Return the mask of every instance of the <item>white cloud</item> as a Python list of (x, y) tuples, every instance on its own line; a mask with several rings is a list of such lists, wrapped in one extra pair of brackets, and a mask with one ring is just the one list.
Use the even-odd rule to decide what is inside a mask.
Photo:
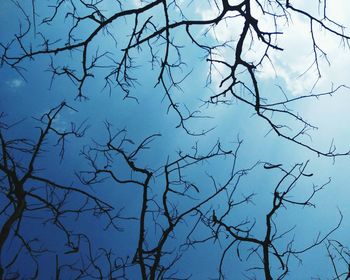
[[(283, 34), (279, 35), (277, 44), (285, 50), (281, 52), (279, 51), (270, 50), (269, 57), (273, 65), (266, 59), (263, 65), (259, 69), (258, 75), (260, 79), (267, 80), (276, 80), (277, 77), (285, 83), (287, 89), (290, 93), (295, 95), (306, 94), (310, 92), (317, 81), (315, 90), (320, 91), (324, 91), (329, 89), (332, 83), (337, 84), (343, 84), (350, 81), (347, 75), (348, 64), (350, 66), (350, 59), (349, 50), (341, 46), (340, 38), (333, 35), (323, 30), (315, 23), (314, 26), (314, 33), (318, 46), (327, 53), (328, 58), (332, 63), (330, 67), (324, 58), (319, 57), (319, 65), (322, 77), (318, 80), (316, 64), (312, 65), (314, 61), (314, 54), (312, 46), (312, 40), (310, 32), (310, 22), (305, 16), (293, 14), (292, 19), (289, 24), (281, 23)], [(232, 39), (237, 41), (242, 28), (242, 23), (236, 19), (229, 19), (225, 22), (221, 22), (208, 34), (220, 42), (224, 42)], [(350, 17), (346, 14), (350, 9), (350, 1), (344, 0), (334, 0), (327, 5), (327, 16), (331, 19), (345, 26), (350, 27)], [(304, 9), (318, 18), (322, 18), (322, 9), (310, 1), (294, 0), (293, 5), (298, 8)], [(251, 48), (243, 54), (246, 59), (250, 61), (256, 61), (260, 58), (264, 51), (264, 45), (256, 39)], [(267, 31), (274, 30), (274, 22), (267, 20), (267, 15), (263, 16), (256, 7), (252, 11), (258, 18), (260, 28)], [(203, 19), (214, 18), (217, 14), (217, 10), (212, 7), (207, 7), (199, 6), (196, 11)], [(231, 63), (234, 55), (234, 50), (227, 48), (219, 55), (225, 60)], [(214, 73), (213, 78), (213, 86), (218, 85), (223, 78), (219, 75)], [(333, 28), (338, 28), (329, 22), (324, 22)], [(222, 71), (223, 65), (217, 67)]]
[(16, 78), (6, 81), (6, 83), (9, 87), (13, 89), (17, 89), (20, 88), (24, 86), (24, 82), (23, 80), (18, 78)]

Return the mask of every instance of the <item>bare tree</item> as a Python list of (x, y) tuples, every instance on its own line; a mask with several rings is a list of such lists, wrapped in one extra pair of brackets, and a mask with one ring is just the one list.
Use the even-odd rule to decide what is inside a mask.
[[(243, 263), (242, 255), (248, 254), (247, 261), (255, 257), (259, 258), (249, 270), (263, 271), (266, 279), (282, 279), (291, 271), (289, 263), (292, 256), (301, 261), (302, 254), (328, 241), (327, 249), (337, 274), (335, 258), (330, 250), (335, 250), (346, 261), (346, 249), (339, 248), (341, 244), (327, 239), (341, 225), (342, 215), (337, 225), (327, 233), (320, 235), (305, 248), (298, 249), (293, 239), (287, 240), (295, 231), (293, 227), (283, 232), (278, 231), (278, 224), (275, 220), (278, 211), (282, 208), (288, 209), (292, 206), (314, 206), (312, 201), (315, 195), (329, 183), (312, 187), (310, 194), (299, 200), (290, 197), (301, 177), (312, 177), (306, 171), (307, 164), (297, 164), (289, 170), (283, 169), (281, 164), (259, 162), (246, 169), (238, 169), (238, 154), (242, 141), (237, 141), (235, 150), (225, 149), (218, 141), (208, 152), (202, 153), (196, 143), (188, 153), (179, 151), (175, 159), (168, 158), (165, 164), (155, 169), (144, 167), (140, 160), (142, 154), (160, 134), (153, 134), (136, 146), (132, 140), (127, 138), (125, 129), (114, 132), (111, 124), (106, 122), (108, 138), (104, 144), (94, 142), (93, 146), (84, 149), (81, 154), (89, 164), (89, 170), (79, 172), (80, 181), (90, 189), (60, 183), (47, 177), (40, 167), (40, 157), (44, 154), (51, 135), (56, 137), (61, 159), (64, 155), (66, 137), (83, 137), (86, 128), (83, 124), (79, 126), (72, 124), (70, 129), (55, 129), (55, 119), (65, 108), (73, 109), (64, 102), (37, 119), (41, 125), (37, 139), (16, 138), (12, 139), (5, 136), (13, 127), (2, 122), (1, 129), (1, 192), (4, 203), (1, 212), (1, 279), (8, 279), (48, 277), (83, 279), (187, 279), (191, 277), (181, 272), (181, 260), (184, 255), (196, 255), (195, 250), (203, 246), (213, 246), (219, 242), (223, 246), (221, 259), (217, 261), (220, 279), (225, 278), (224, 261), (234, 245), (238, 256)], [(243, 179), (259, 166), (263, 166), (267, 171), (279, 170), (282, 175), (274, 190), (272, 207), (266, 215), (266, 231), (255, 233), (255, 221), (243, 220), (234, 225), (226, 223), (238, 209), (254, 202), (255, 193), (245, 189)], [(94, 248), (95, 239), (89, 237), (89, 228), (84, 233), (84, 216), (90, 219), (94, 216), (102, 216), (108, 225), (100, 230), (118, 238), (118, 229), (122, 226), (134, 228), (130, 223), (136, 225), (136, 230), (130, 233), (130, 250), (134, 251), (133, 257), (113, 246)], [(105, 202), (89, 191), (93, 185), (106, 185), (110, 188), (133, 188), (134, 197), (140, 196), (140, 203), (123, 210), (128, 216), (121, 215), (121, 211), (112, 214), (122, 201)], [(212, 174), (208, 167), (223, 160), (227, 161), (231, 166), (224, 177)], [(46, 247), (47, 239), (57, 231), (60, 235), (59, 243), (63, 246), (55, 250)], [(55, 266), (53, 271), (46, 271), (44, 258), (55, 256)], [(281, 272), (271, 265), (271, 257), (279, 261)], [(79, 225), (79, 231), (73, 230), (72, 222)], [(274, 243), (282, 239), (283, 249)], [(38, 232), (32, 229), (34, 225), (38, 228)], [(254, 237), (263, 233), (264, 237)], [(228, 236), (234, 240), (228, 242)], [(246, 245), (252, 249), (243, 249)], [(25, 268), (20, 268), (25, 261)]]
[[(201, 259), (201, 251), (213, 247), (220, 249), (220, 255), (207, 256), (212, 262), (211, 269), (218, 279), (230, 279), (230, 269), (226, 265), (228, 258), (237, 258), (246, 271), (238, 276), (250, 279), (282, 279), (292, 275), (306, 253), (325, 247), (334, 279), (350, 279), (348, 245), (332, 236), (340, 227), (344, 216), (340, 210), (340, 219), (320, 233), (305, 246), (294, 238), (301, 234), (292, 225), (286, 230), (279, 214), (297, 207), (315, 207), (317, 194), (328, 185), (330, 181), (300, 193), (296, 191), (298, 185), (313, 177), (307, 170), (308, 163), (300, 163), (288, 168), (288, 163), (276, 164), (259, 161), (246, 168), (237, 162), (242, 141), (237, 140), (234, 147), (227, 149), (219, 140), (205, 152), (200, 147), (201, 140), (186, 152), (180, 151), (164, 160), (156, 154), (157, 163), (148, 160), (146, 151), (161, 134), (150, 134), (136, 145), (133, 135), (128, 138), (126, 129), (114, 131), (112, 124), (106, 121), (107, 140), (96, 140), (82, 149), (80, 155), (90, 166), (76, 171), (77, 178), (52, 178), (43, 160), (47, 154), (65, 164), (66, 139), (84, 137), (87, 127), (86, 123), (63, 128), (57, 125), (57, 120), (64, 110), (73, 108), (63, 102), (36, 120), (39, 125), (37, 136), (13, 137), (12, 131), (21, 123), (9, 124), (3, 112), (0, 121), (0, 203), (0, 279), (34, 279), (38, 278), (75, 279), (183, 279), (196, 278), (185, 262), (188, 255)], [(317, 37), (317, 28), (334, 37), (335, 43), (349, 48), (349, 37), (344, 26), (328, 16), (327, 0), (318, 0), (318, 10), (312, 11), (298, 7), (293, 1), (229, 0), (198, 1), (162, 0), (145, 1), (79, 0), (50, 0), (45, 3), (33, 0), (29, 4), (11, 0), (20, 17), (19, 30), (10, 41), (0, 43), (1, 67), (15, 71), (25, 79), (25, 71), (31, 60), (44, 59), (51, 74), (51, 87), (58, 79), (67, 78), (77, 87), (76, 99), (83, 100), (90, 96), (90, 84), (100, 77), (111, 94), (117, 88), (127, 98), (138, 99), (133, 90), (142, 80), (138, 67), (153, 74), (153, 86), (161, 89), (168, 104), (168, 112), (172, 111), (178, 119), (178, 126), (191, 136), (204, 136), (213, 129), (205, 125), (193, 130), (192, 121), (207, 117), (204, 108), (219, 105), (231, 105), (235, 101), (267, 124), (267, 130), (299, 147), (325, 157), (349, 156), (350, 151), (338, 151), (332, 141), (328, 150), (322, 150), (308, 138), (316, 127), (294, 108), (299, 104), (330, 96), (348, 88), (345, 84), (336, 85), (325, 91), (316, 91), (322, 72), (322, 61), (330, 62)], [(306, 69), (316, 73), (314, 87), (301, 95), (293, 95), (281, 86), (272, 94), (266, 88), (258, 72), (263, 72), (267, 63), (273, 64), (272, 55), (283, 51), (280, 42), (283, 32), (297, 15), (308, 22), (313, 61)], [(198, 62), (208, 70), (208, 77), (202, 81), (210, 95), (193, 96), (186, 86), (187, 79), (193, 79), (194, 58), (186, 58), (190, 49), (198, 53)], [(275, 185), (270, 185), (265, 189), (249, 188), (243, 180), (259, 168), (280, 178)], [(269, 209), (260, 208), (252, 218), (240, 216), (255, 204), (257, 192), (270, 196)], [(92, 237), (92, 230), (86, 220), (96, 221), (96, 231), (115, 240), (106, 246), (99, 246), (102, 237)], [(237, 26), (230, 39), (221, 39), (216, 34), (218, 26)], [(200, 5), (209, 5), (211, 13), (205, 19), (192, 11)], [(117, 196), (125, 191), (132, 192), (132, 199)], [(117, 248), (122, 240), (128, 240), (128, 249)], [(201, 98), (201, 106), (193, 108), (192, 101)], [(119, 194), (112, 198), (107, 197), (116, 188)], [(252, 59), (254, 47), (260, 50)], [(51, 267), (47, 267), (47, 258), (51, 258)], [(60, 32), (52, 31), (59, 26)], [(184, 91), (184, 98), (178, 95)], [(273, 23), (266, 26), (264, 21)]]
[[(64, 102), (35, 120), (39, 123), (36, 138), (18, 137), (13, 138), (12, 133), (21, 123), (7, 124), (5, 115), (1, 114), (0, 135), (1, 147), (0, 158), (1, 209), (0, 248), (0, 279), (35, 279), (39, 277), (45, 277), (45, 266), (48, 262), (47, 258), (56, 258), (56, 265), (55, 272), (49, 275), (56, 275), (56, 279), (61, 279), (68, 272), (70, 276), (75, 275), (76, 279), (94, 276), (101, 279), (106, 277), (106, 271), (112, 275), (121, 273), (124, 264), (117, 261), (109, 267), (106, 265), (107, 261), (112, 261), (113, 257), (109, 250), (103, 249), (97, 253), (90, 243), (88, 234), (74, 230), (73, 224), (80, 220), (80, 217), (88, 215), (90, 219), (94, 216), (103, 217), (111, 227), (118, 228), (115, 220), (119, 217), (114, 213), (114, 207), (103, 201), (90, 191), (70, 183), (61, 183), (49, 176), (47, 168), (42, 161), (49, 147), (52, 161), (57, 151), (57, 162), (64, 157), (66, 139), (74, 137), (83, 137), (87, 126), (83, 123), (78, 126), (71, 122), (71, 127), (57, 128), (57, 118), (66, 109), (75, 110)], [(50, 241), (50, 236), (54, 241), (56, 236), (60, 246), (54, 246)], [(82, 251), (79, 257), (74, 258), (64, 257), (78, 254)], [(102, 261), (105, 262), (103, 268), (99, 267)], [(72, 177), (67, 179), (72, 182)], [(60, 147), (54, 150), (54, 146)], [(50, 148), (49, 143), (54, 145)]]
[[(245, 249), (245, 253), (249, 252), (247, 259), (251, 258), (255, 256), (262, 262), (261, 266), (256, 265), (248, 270), (251, 271), (263, 271), (265, 279), (283, 279), (290, 271), (289, 263), (292, 257), (300, 260), (301, 255), (319, 245), (323, 244), (330, 235), (340, 227), (343, 217), (341, 211), (339, 221), (334, 228), (322, 236), (320, 232), (312, 243), (308, 247), (295, 249), (296, 245), (294, 240), (295, 232), (295, 225), (284, 231), (279, 230), (279, 223), (275, 220), (280, 209), (288, 209), (292, 206), (307, 207), (315, 207), (312, 201), (315, 195), (325, 187), (330, 181), (320, 186), (313, 186), (309, 194), (302, 199), (295, 199), (292, 193), (301, 177), (314, 175), (306, 173), (307, 163), (294, 165), (290, 170), (285, 170), (279, 165), (274, 165), (266, 163), (264, 168), (271, 169), (276, 168), (280, 170), (283, 175), (276, 185), (272, 197), (272, 206), (265, 216), (265, 229), (259, 233), (263, 237), (254, 237), (254, 230), (255, 222), (249, 220), (233, 225), (231, 225), (224, 221), (229, 219), (232, 211), (232, 204), (228, 203), (227, 208), (223, 215), (217, 216), (214, 211), (212, 219), (214, 225), (213, 229), (218, 237), (220, 232), (231, 235), (233, 240), (224, 251), (220, 264), (220, 279), (224, 279), (223, 265), (225, 257), (232, 247), (236, 246), (237, 255), (242, 255), (242, 245), (251, 244), (251, 249)], [(284, 239), (283, 248), (279, 248), (276, 244), (280, 239)], [(279, 269), (273, 269), (272, 258), (277, 261)], [(257, 279), (261, 279), (258, 275)]]
[[(105, 183), (111, 180), (118, 186), (140, 189), (134, 193), (141, 197), (140, 204), (136, 206), (139, 218), (137, 219), (138, 237), (131, 246), (135, 251), (132, 265), (138, 265), (140, 273), (138, 279), (188, 279), (190, 275), (182, 275), (178, 263), (185, 254), (190, 254), (194, 258), (199, 257), (191, 250), (203, 246), (212, 247), (217, 241), (223, 246), (221, 258), (219, 262), (219, 279), (226, 279), (224, 271), (224, 261), (228, 254), (234, 252), (233, 246), (240, 260), (244, 263), (242, 255), (247, 255), (247, 272), (259, 271), (253, 274), (259, 279), (281, 279), (296, 268), (289, 264), (292, 257), (301, 262), (303, 254), (321, 245), (340, 227), (342, 220), (342, 212), (336, 225), (326, 233), (318, 233), (315, 239), (307, 246), (300, 248), (293, 237), (297, 232), (294, 225), (282, 232), (278, 228), (279, 222), (275, 220), (280, 209), (290, 210), (293, 206), (306, 207), (315, 207), (313, 201), (315, 196), (330, 183), (330, 180), (320, 186), (313, 185), (310, 191), (298, 200), (293, 193), (300, 179), (312, 177), (306, 170), (308, 163), (295, 165), (289, 170), (285, 170), (281, 164), (275, 164), (259, 162), (246, 169), (237, 169), (238, 153), (241, 142), (238, 140), (236, 150), (227, 150), (218, 142), (206, 153), (202, 154), (198, 146), (194, 145), (192, 153), (179, 152), (175, 160), (168, 160), (161, 168), (153, 169), (144, 167), (139, 163), (143, 150), (148, 149), (151, 142), (160, 135), (156, 134), (146, 138), (137, 145), (126, 137), (126, 130), (120, 130), (113, 134), (111, 123), (106, 123), (109, 139), (103, 144), (96, 144), (82, 153), (90, 163), (91, 169), (80, 173), (80, 177), (83, 183), (87, 185)], [(279, 170), (281, 178), (275, 186), (272, 197), (272, 206), (265, 218), (265, 230), (256, 230), (254, 220), (242, 220), (233, 226), (225, 222), (233, 219), (241, 207), (247, 208), (247, 204), (254, 203), (255, 193), (246, 190), (242, 179), (259, 166), (263, 166), (268, 172)], [(211, 174), (205, 167), (222, 158), (231, 162), (231, 170), (225, 175), (226, 179)], [(250, 267), (250, 259), (254, 259), (254, 266)], [(199, 171), (204, 168), (204, 178)], [(274, 262), (272, 258), (278, 260), (278, 265)], [(125, 172), (124, 165), (130, 170)], [(226, 242), (230, 236), (233, 240)]]
[[(264, 71), (264, 63), (269, 63), (272, 54), (284, 51), (278, 44), (286, 26), (292, 23), (293, 17), (300, 16), (309, 23), (311, 43), (310, 48), (314, 55), (314, 59), (307, 71), (316, 70), (316, 82), (321, 76), (320, 64), (322, 59), (327, 60), (327, 55), (316, 38), (315, 29), (320, 29), (332, 35), (336, 44), (340, 43), (347, 47), (349, 38), (344, 26), (328, 17), (328, 9), (327, 0), (319, 1), (318, 11), (312, 12), (294, 5), (292, 1), (258, 1), (245, 0), (239, 1), (217, 0), (205, 2), (201, 1), (191, 1), (187, 3), (175, 0), (139, 1), (127, 3), (120, 1), (53, 1), (50, 6), (44, 7), (42, 3), (32, 1), (31, 15), (19, 2), (15, 2), (22, 17), (20, 30), (10, 42), (2, 43), (2, 65), (8, 65), (22, 74), (22, 62), (41, 56), (51, 57), (50, 68), (53, 80), (60, 75), (70, 79), (78, 88), (77, 99), (86, 98), (88, 89), (83, 86), (103, 69), (105, 84), (111, 91), (115, 84), (125, 93), (125, 97), (133, 97), (131, 90), (139, 81), (133, 72), (143, 56), (148, 56), (151, 66), (141, 65), (145, 68), (150, 66), (157, 74), (154, 83), (162, 88), (168, 101), (169, 109), (175, 111), (179, 119), (179, 127), (183, 128), (190, 134), (198, 135), (207, 133), (212, 128), (204, 128), (196, 132), (186, 124), (190, 119), (203, 117), (196, 107), (189, 109), (187, 105), (192, 96), (183, 101), (177, 101), (177, 91), (181, 90), (181, 84), (191, 74), (192, 70), (185, 58), (186, 44), (196, 48), (199, 55), (205, 59), (210, 70), (207, 82), (211, 83), (212, 72), (220, 66), (224, 68), (219, 88), (207, 100), (203, 100), (204, 104), (230, 103), (232, 98), (250, 107), (256, 115), (266, 121), (271, 130), (281, 137), (323, 156), (348, 155), (350, 151), (340, 152), (336, 151), (335, 144), (331, 143), (329, 150), (320, 150), (307, 141), (310, 130), (317, 128), (293, 109), (296, 103), (334, 94), (345, 86), (340, 84), (326, 92), (306, 93), (296, 97), (289, 94), (282, 87), (273, 97), (261, 87), (257, 71)], [(230, 24), (239, 27), (231, 41), (222, 41), (209, 35), (220, 24)], [(206, 4), (210, 6), (213, 15), (204, 19), (192, 12), (195, 7)], [(50, 26), (57, 26), (65, 19), (66, 30), (57, 37), (50, 35)], [(60, 56), (69, 54), (79, 57), (76, 62), (60, 63)], [(263, 52), (253, 59), (246, 57), (254, 44)], [(269, 27), (262, 27), (260, 22), (273, 22)], [(229, 52), (226, 56), (221, 55), (223, 51)], [(205, 95), (194, 97), (204, 99)], [(83, 26), (90, 26), (87, 31)], [(199, 28), (201, 37), (197, 36)], [(101, 40), (107, 43), (100, 44)]]
[[(88, 185), (99, 183), (107, 178), (111, 179), (117, 184), (140, 189), (141, 201), (137, 209), (139, 217), (137, 221), (138, 229), (138, 241), (131, 246), (135, 249), (133, 263), (139, 265), (141, 279), (188, 279), (183, 275), (175, 273), (177, 269), (176, 264), (186, 250), (180, 249), (194, 246), (196, 242), (190, 238), (199, 230), (203, 230), (202, 221), (209, 212), (211, 202), (224, 194), (235, 192), (241, 177), (245, 175), (248, 170), (236, 170), (237, 154), (240, 142), (235, 151), (224, 149), (218, 141), (206, 154), (201, 154), (198, 147), (194, 145), (192, 153), (179, 152), (175, 160), (168, 160), (164, 165), (154, 171), (150, 168), (141, 167), (137, 160), (143, 150), (148, 149), (150, 144), (159, 134), (152, 135), (144, 139), (140, 144), (133, 147), (133, 142), (126, 137), (126, 130), (121, 130), (114, 134), (110, 123), (106, 123), (109, 137), (106, 144), (97, 144), (83, 153), (93, 169), (89, 171), (81, 171), (80, 176), (82, 182)], [(232, 168), (227, 177), (221, 184), (213, 177), (208, 175), (207, 180), (211, 181), (211, 186), (204, 187), (194, 180), (196, 176), (191, 175), (188, 170), (192, 170), (200, 165), (220, 159), (225, 158), (232, 160)], [(237, 204), (248, 202), (252, 195), (248, 195), (240, 200)], [(126, 165), (131, 172), (121, 172), (122, 165)], [(182, 228), (180, 236), (178, 228)], [(198, 170), (193, 172), (198, 176)], [(127, 149), (127, 145), (132, 145), (128, 150)], [(214, 237), (209, 237), (206, 242)], [(128, 173), (128, 177), (123, 177)], [(182, 200), (182, 205), (178, 204)]]

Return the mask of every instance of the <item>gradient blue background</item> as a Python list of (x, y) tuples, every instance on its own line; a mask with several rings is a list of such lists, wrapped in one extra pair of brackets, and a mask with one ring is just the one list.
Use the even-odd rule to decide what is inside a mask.
[[(264, 121), (252, 114), (252, 110), (241, 103), (234, 101), (231, 106), (220, 105), (201, 109), (204, 115), (209, 115), (214, 118), (189, 121), (190, 128), (197, 131), (215, 126), (215, 129), (204, 136), (199, 137), (189, 136), (180, 128), (175, 128), (178, 123), (177, 116), (171, 111), (167, 113), (168, 103), (161, 88), (155, 87), (157, 75), (146, 62), (148, 58), (141, 55), (137, 62), (142, 66), (133, 72), (139, 83), (132, 91), (132, 95), (138, 98), (138, 103), (131, 99), (123, 99), (123, 94), (119, 88), (113, 88), (110, 95), (103, 87), (103, 80), (97, 75), (95, 79), (90, 79), (85, 86), (85, 91), (89, 99), (82, 102), (75, 100), (76, 87), (64, 77), (57, 77), (50, 88), (51, 74), (46, 70), (50, 58), (40, 55), (32, 61), (25, 60), (23, 64), (25, 80), (14, 71), (6, 66), (0, 68), (0, 109), (8, 115), (7, 119), (13, 121), (25, 118), (25, 123), (10, 132), (8, 137), (19, 135), (33, 137), (38, 134), (38, 130), (33, 129), (37, 124), (31, 116), (39, 116), (63, 100), (79, 111), (61, 114), (57, 124), (63, 127), (73, 121), (78, 122), (86, 119), (90, 126), (84, 139), (72, 140), (67, 147), (66, 156), (62, 163), (52, 161), (57, 155), (58, 151), (53, 149), (41, 160), (40, 165), (45, 167), (44, 174), (67, 183), (75, 181), (74, 170), (81, 170), (88, 167), (78, 152), (86, 145), (90, 145), (93, 138), (102, 141), (107, 138), (103, 122), (108, 119), (115, 128), (126, 128), (128, 137), (137, 143), (153, 133), (162, 133), (137, 162), (143, 166), (157, 169), (165, 163), (168, 156), (173, 159), (177, 150), (188, 151), (197, 140), (202, 150), (208, 149), (219, 139), (224, 145), (234, 147), (237, 136), (244, 141), (239, 153), (238, 167), (247, 168), (259, 160), (275, 163), (282, 163), (285, 168), (290, 168), (295, 163), (310, 160), (308, 171), (316, 175), (300, 182), (297, 191), (301, 198), (313, 184), (322, 184), (331, 177), (332, 181), (325, 190), (317, 194), (314, 200), (316, 209), (292, 207), (282, 211), (276, 219), (281, 229), (296, 225), (295, 234), (296, 244), (301, 246), (312, 242), (319, 232), (325, 232), (336, 224), (339, 218), (338, 209), (343, 213), (344, 219), (341, 228), (332, 236), (345, 244), (350, 244), (349, 234), (350, 216), (349, 195), (349, 158), (345, 157), (336, 159), (320, 157), (309, 151), (286, 141), (271, 133), (267, 134), (270, 129)], [(350, 119), (348, 110), (349, 98), (345, 90), (335, 96), (296, 105), (297, 109), (309, 120), (319, 126), (319, 130), (311, 132), (312, 144), (323, 149), (327, 149), (333, 137), (338, 149), (342, 151), (349, 149), (350, 132), (347, 125)], [(276, 172), (258, 168), (241, 181), (239, 193), (253, 191), (257, 194), (253, 203), (240, 208), (239, 217), (255, 217), (257, 222), (257, 234), (264, 225), (264, 216), (271, 205), (273, 187), (281, 175)], [(201, 54), (184, 37), (183, 42), (186, 46), (185, 59), (193, 70), (191, 77), (183, 82), (183, 92), (178, 92), (174, 96), (187, 103), (190, 108), (196, 108), (200, 103), (200, 99), (210, 96), (210, 91), (204, 85), (208, 69), (205, 63), (200, 61)], [(194, 279), (206, 279), (217, 276), (218, 258), (222, 250), (218, 243), (209, 242), (188, 254), (180, 261), (178, 269), (182, 272), (192, 274)], [(98, 245), (113, 248), (118, 256), (133, 255), (136, 247), (135, 225), (127, 224), (123, 232), (103, 233), (87, 220), (80, 223), (79, 227), (88, 231)], [(308, 279), (312, 276), (318, 276), (322, 279), (328, 279), (331, 267), (323, 245), (303, 255), (303, 266), (294, 265), (290, 279)], [(97, 188), (96, 192), (111, 203), (117, 203), (118, 207), (128, 206), (128, 215), (137, 212), (140, 195), (136, 189), (118, 186), (108, 180)], [(11, 1), (3, 0), (0, 4), (0, 26), (1, 42), (8, 41), (18, 29), (18, 19), (21, 15)], [(246, 264), (238, 261), (233, 252), (226, 262), (225, 269), (232, 275), (232, 279), (242, 279), (233, 277), (246, 268)], [(224, 178), (230, 162), (220, 161), (206, 168), (212, 171), (219, 181)], [(58, 38), (67, 26), (63, 22), (50, 27), (39, 27)], [(261, 79), (261, 90), (272, 94), (278, 90), (272, 79)], [(73, 53), (72, 57), (67, 54), (61, 54), (55, 59), (75, 64), (79, 62), (79, 56)], [(46, 11), (45, 4), (37, 4), (37, 12), (40, 16)], [(94, 42), (105, 48), (110, 47), (102, 36), (100, 41)], [(53, 243), (55, 237), (48, 232), (41, 232), (49, 241)], [(53, 259), (47, 258), (47, 270), (53, 267)], [(114, 27), (121, 32), (128, 23)], [(28, 234), (35, 233), (34, 229), (28, 224)], [(30, 1), (23, 6), (30, 12)], [(219, 209), (221, 204), (217, 203), (214, 208)], [(199, 179), (204, 186), (208, 182)]]

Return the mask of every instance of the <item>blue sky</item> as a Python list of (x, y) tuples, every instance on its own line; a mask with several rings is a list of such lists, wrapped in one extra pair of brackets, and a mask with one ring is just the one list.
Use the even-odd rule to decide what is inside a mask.
[[(146, 137), (155, 133), (161, 134), (137, 160), (138, 164), (156, 170), (164, 165), (168, 159), (175, 159), (177, 151), (190, 152), (196, 141), (203, 151), (208, 150), (219, 139), (224, 146), (234, 148), (237, 138), (243, 140), (238, 159), (238, 168), (248, 168), (258, 161), (282, 164), (287, 170), (297, 163), (309, 161), (307, 170), (315, 176), (301, 180), (294, 193), (295, 197), (303, 197), (312, 188), (312, 184), (321, 185), (331, 177), (331, 183), (315, 197), (316, 208), (305, 208), (291, 207), (286, 210), (282, 209), (276, 219), (282, 230), (296, 224), (295, 238), (300, 247), (313, 241), (319, 232), (323, 233), (336, 225), (339, 218), (338, 209), (343, 213), (344, 217), (341, 227), (333, 236), (346, 245), (350, 245), (348, 230), (350, 223), (350, 209), (348, 201), (350, 176), (349, 170), (349, 157), (333, 158), (318, 157), (315, 153), (283, 139), (272, 133), (266, 122), (254, 115), (251, 108), (235, 100), (228, 106), (223, 104), (200, 107), (203, 115), (209, 115), (210, 119), (197, 119), (187, 122), (191, 131), (200, 131), (216, 127), (204, 136), (190, 136), (181, 128), (176, 128), (179, 118), (171, 109), (167, 114), (168, 102), (161, 87), (156, 85), (158, 72), (150, 67), (146, 47), (139, 54), (135, 51), (136, 63), (140, 66), (132, 73), (138, 82), (132, 90), (131, 95), (137, 97), (138, 103), (133, 99), (125, 99), (119, 87), (112, 88), (111, 93), (104, 89), (103, 70), (97, 70), (95, 78), (89, 79), (83, 89), (89, 100), (75, 101), (77, 87), (65, 77), (57, 77), (50, 87), (51, 74), (48, 70), (49, 57), (41, 56), (23, 62), (25, 80), (15, 71), (4, 65), (0, 70), (0, 108), (11, 122), (25, 118), (25, 122), (7, 133), (9, 138), (22, 135), (32, 138), (39, 132), (34, 127), (38, 124), (31, 117), (41, 115), (64, 100), (78, 111), (65, 111), (57, 121), (57, 126), (63, 129), (73, 121), (78, 123), (85, 120), (90, 125), (85, 137), (76, 141), (72, 140), (67, 147), (66, 156), (62, 163), (53, 161), (59, 150), (50, 146), (48, 154), (40, 160), (40, 165), (45, 168), (42, 174), (67, 183), (78, 183), (73, 171), (89, 168), (79, 152), (92, 143), (92, 138), (102, 143), (107, 137), (103, 121), (107, 120), (113, 124), (114, 130), (126, 128), (128, 137), (138, 144)], [(312, 60), (312, 51), (307, 46), (310, 42), (306, 23), (302, 17), (296, 16), (284, 30), (280, 43), (286, 50), (281, 53), (275, 53), (271, 56), (277, 75), (268, 63), (258, 69), (261, 89), (267, 96), (279, 94), (277, 85), (283, 86), (289, 96), (299, 96), (310, 91), (315, 81), (315, 70), (311, 71), (300, 77)], [(304, 138), (306, 142), (326, 151), (333, 139), (339, 151), (349, 150), (350, 133), (347, 125), (350, 118), (348, 106), (350, 100), (349, 91), (345, 89), (333, 96), (296, 103), (295, 108), (303, 117), (320, 128), (311, 132), (312, 139)], [(177, 42), (184, 45), (183, 59), (187, 64), (184, 72), (192, 71), (191, 75), (182, 83), (182, 91), (174, 92), (174, 98), (187, 104), (191, 110), (198, 108), (211, 93), (218, 90), (220, 75), (214, 72), (212, 77), (213, 81), (209, 87), (204, 87), (208, 72), (208, 64), (200, 58), (204, 56), (179, 31), (176, 35)], [(277, 172), (258, 167), (242, 180), (237, 193), (238, 197), (253, 191), (256, 195), (254, 203), (240, 206), (232, 219), (244, 219), (248, 217), (256, 220), (256, 235), (261, 234), (264, 227), (264, 217), (271, 204), (273, 188), (281, 176)], [(329, 55), (330, 66), (322, 60), (321, 69), (323, 74), (313, 91), (319, 92), (328, 91), (332, 83), (336, 85), (349, 83), (348, 67), (350, 60), (349, 49), (343, 47), (337, 39), (322, 31), (315, 34)], [(177, 268), (183, 274), (192, 274), (194, 279), (207, 279), (217, 277), (218, 259), (223, 249), (218, 242), (208, 243), (184, 255)], [(132, 255), (135, 250), (135, 224), (126, 222), (123, 232), (102, 232), (85, 217), (80, 225), (93, 237), (97, 245), (109, 247), (122, 256)], [(141, 193), (132, 186), (119, 186), (108, 180), (95, 187), (95, 192), (120, 208), (126, 207), (126, 215), (137, 214)], [(328, 279), (331, 267), (323, 245), (305, 254), (303, 258), (304, 266), (300, 267), (295, 262), (291, 268), (293, 272), (288, 279), (308, 279), (312, 276)], [(0, 42), (7, 42), (18, 29), (19, 11), (10, 0), (3, 0), (0, 5)], [(215, 160), (187, 174), (207, 191), (208, 179), (204, 174), (206, 170), (223, 183), (232, 163), (228, 160)], [(112, 40), (107, 41), (103, 35), (93, 43), (92, 49), (109, 50), (118, 58), (126, 41), (122, 35), (128, 32), (129, 20), (114, 25), (112, 30), (122, 37), (119, 46), (115, 47)], [(241, 30), (229, 22), (219, 24), (213, 32), (208, 34), (207, 40), (227, 41)], [(247, 264), (238, 261), (233, 249), (225, 263), (228, 279), (244, 279), (237, 276), (247, 268)], [(345, 12), (349, 4), (340, 0), (329, 7), (329, 15), (349, 26), (350, 22)], [(186, 11), (190, 17), (205, 18), (215, 14), (215, 9), (197, 1)], [(63, 21), (58, 21), (51, 26), (37, 26), (50, 38), (60, 38), (68, 25)], [(79, 66), (79, 53), (65, 54), (55, 56), (55, 63)], [(246, 55), (253, 60), (259, 55), (259, 44), (255, 44)], [(50, 9), (37, 1), (38, 19)], [(234, 55), (226, 48), (219, 56), (231, 61)], [(54, 230), (42, 233), (52, 246), (57, 246), (48, 236), (55, 236)], [(219, 199), (211, 206), (219, 212), (224, 209)], [(113, 3), (106, 1), (106, 14), (113, 12)], [(27, 234), (38, 234), (29, 221)], [(127, 176), (128, 168), (117, 165), (123, 175)], [(154, 187), (163, 182), (161, 176), (153, 181)], [(130, 279), (138, 279), (136, 270), (132, 269)], [(50, 274), (51, 259), (44, 272)], [(79, 32), (88, 32), (90, 27), (84, 26)], [(30, 15), (29, 0), (24, 6)], [(179, 205), (186, 207), (186, 201), (178, 200)], [(314, 10), (314, 6), (306, 4), (304, 8)], [(179, 235), (187, 229), (179, 227)], [(254, 266), (255, 258), (247, 263)], [(296, 5), (302, 5), (302, 1), (295, 1)], [(225, 73), (225, 68), (217, 69)], [(268, 26), (270, 22), (262, 22)]]

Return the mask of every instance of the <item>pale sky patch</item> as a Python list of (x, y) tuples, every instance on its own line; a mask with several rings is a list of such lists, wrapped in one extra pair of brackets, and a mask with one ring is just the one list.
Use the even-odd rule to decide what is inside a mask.
[(6, 81), (6, 83), (9, 87), (13, 89), (17, 89), (20, 88), (24, 86), (24, 82), (23, 80), (18, 78), (16, 78)]

